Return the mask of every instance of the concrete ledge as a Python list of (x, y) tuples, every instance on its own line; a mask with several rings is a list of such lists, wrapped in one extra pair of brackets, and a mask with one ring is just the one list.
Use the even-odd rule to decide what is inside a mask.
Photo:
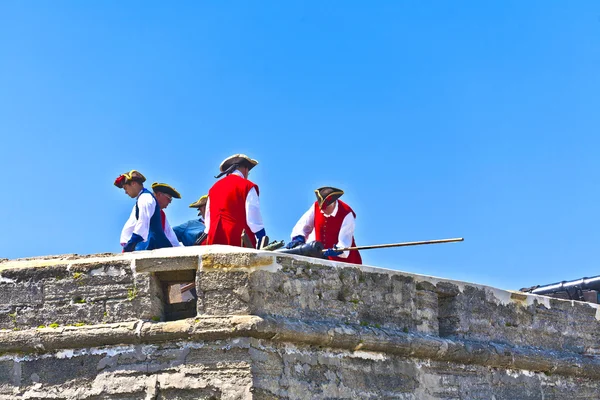
[(142, 321), (75, 327), (32, 329), (16, 332), (0, 330), (0, 352), (6, 357), (13, 353), (41, 353), (59, 350), (95, 347), (111, 345), (148, 344), (182, 340), (211, 341), (245, 337), (354, 351), (366, 351), (377, 352), (415, 359), (441, 361), (463, 364), (472, 364), (495, 368), (522, 370), (572, 377), (600, 379), (600, 360), (596, 357), (583, 356), (575, 353), (551, 351), (530, 347), (518, 347), (495, 343), (448, 339), (371, 327), (317, 323), (307, 324), (299, 321), (251, 316), (229, 316), (225, 317), (207, 317), (163, 323), (154, 323)]

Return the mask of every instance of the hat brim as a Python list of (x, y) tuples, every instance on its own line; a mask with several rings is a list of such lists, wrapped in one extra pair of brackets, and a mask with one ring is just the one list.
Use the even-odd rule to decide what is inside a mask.
[(158, 192), (164, 193), (170, 195), (174, 198), (181, 199), (181, 196), (179, 192), (169, 185), (168, 184), (158, 183), (153, 183), (152, 186), (153, 191)]
[(243, 154), (237, 154), (232, 156), (231, 156), (226, 159), (221, 163), (220, 168), (220, 172), (225, 172), (231, 165), (235, 164), (246, 165), (250, 171), (254, 167), (258, 164), (258, 161), (250, 158)]
[(119, 188), (123, 188), (124, 185), (132, 182), (136, 181), (142, 184), (147, 180), (141, 172), (134, 170), (130, 170), (132, 171), (122, 174), (115, 179), (114, 185)]
[(189, 205), (189, 208), (199, 208), (206, 205), (208, 197), (209, 196), (202, 196), (199, 200)]

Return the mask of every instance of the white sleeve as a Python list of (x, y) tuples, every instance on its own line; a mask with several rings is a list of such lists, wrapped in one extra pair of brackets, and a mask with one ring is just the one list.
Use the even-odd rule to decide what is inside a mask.
[(305, 240), (307, 240), (309, 236), (314, 229), (314, 216), (315, 218), (314, 211), (315, 207), (311, 206), (308, 211), (306, 211), (298, 221), (294, 227), (291, 234), (291, 238), (298, 236), (304, 236)]
[(122, 230), (120, 238), (120, 244), (123, 245), (127, 243), (131, 237), (135, 226), (137, 221), (135, 217), (135, 204), (134, 206), (131, 213)]
[(254, 187), (249, 192), (246, 199), (245, 206), (246, 213), (247, 223), (254, 234), (264, 228), (264, 226), (260, 210), (259, 197)]
[(142, 237), (145, 242), (148, 237), (149, 230), (150, 220), (154, 213), (156, 207), (156, 203), (154, 199), (150, 193), (143, 193), (138, 197), (137, 203), (139, 211), (138, 218), (134, 228), (132, 232)]
[(209, 230), (210, 214), (210, 197), (208, 197), (205, 209), (205, 217), (204, 219), (205, 231), (207, 234)]
[[(355, 228), (355, 219), (352, 213), (348, 213), (348, 214), (344, 219), (342, 223), (338, 237), (337, 248), (344, 248), (351, 247)], [(346, 251), (337, 257), (346, 258), (349, 256), (349, 251)]]
[(168, 240), (169, 240), (173, 247), (175, 247), (184, 246), (178, 240), (176, 235), (174, 231), (168, 222), (168, 219), (165, 218), (165, 223), (164, 232)]

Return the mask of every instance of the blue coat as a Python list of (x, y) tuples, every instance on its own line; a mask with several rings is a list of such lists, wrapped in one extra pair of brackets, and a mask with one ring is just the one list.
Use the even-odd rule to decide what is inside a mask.
[(204, 222), (201, 218), (188, 221), (184, 223), (174, 227), (173, 229), (179, 241), (185, 245), (183, 246), (192, 246), (196, 241), (200, 235), (204, 232), (205, 228)]
[[(154, 198), (156, 204), (154, 212), (150, 220), (148, 237), (146, 241), (138, 243), (135, 248), (136, 251), (143, 250), (150, 250), (167, 247), (172, 247), (172, 245), (166, 236), (163, 229), (160, 208), (153, 193), (145, 188), (144, 187), (143, 192), (148, 193)], [(139, 208), (136, 200), (136, 219), (139, 218)]]

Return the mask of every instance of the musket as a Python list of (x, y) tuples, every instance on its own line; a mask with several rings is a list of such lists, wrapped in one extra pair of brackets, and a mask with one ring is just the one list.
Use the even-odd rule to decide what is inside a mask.
[[(365, 246), (361, 246), (342, 248), (337, 248), (334, 250), (339, 251), (362, 250), (381, 248), (401, 247), (432, 244), (439, 244), (444, 243), (459, 242), (464, 241), (464, 238), (451, 238), (449, 239), (441, 239), (425, 241), (403, 242), (390, 244), (386, 244)], [(328, 250), (323, 250), (324, 252)]]

